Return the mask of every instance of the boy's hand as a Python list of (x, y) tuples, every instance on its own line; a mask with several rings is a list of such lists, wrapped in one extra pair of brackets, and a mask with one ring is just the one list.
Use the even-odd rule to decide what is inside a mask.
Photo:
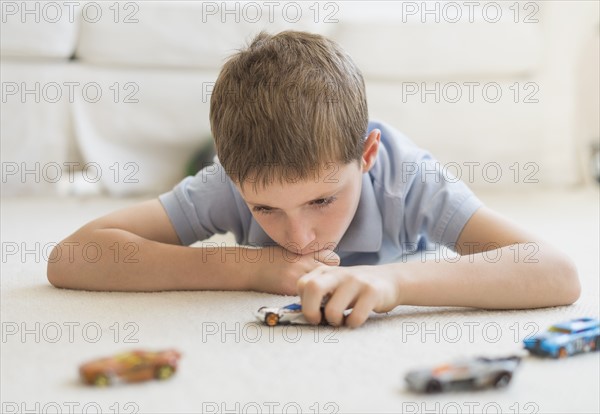
[(320, 266), (298, 280), (297, 287), (301, 300), (304, 316), (310, 323), (317, 324), (321, 321), (320, 305), (324, 297), (329, 294), (330, 298), (325, 306), (325, 317), (329, 324), (336, 326), (344, 325), (344, 311), (353, 308), (350, 314), (345, 320), (345, 324), (351, 327), (358, 327), (366, 321), (371, 311), (382, 313), (390, 311), (396, 307), (398, 298), (397, 285), (392, 276), (384, 273), (379, 266), (328, 267)]
[[(327, 268), (331, 266), (338, 266), (340, 262), (339, 256), (334, 252), (330, 250), (324, 250), (304, 255), (299, 255), (283, 248), (279, 246), (262, 248), (259, 260), (254, 264), (250, 265), (251, 271), (249, 278), (249, 289), (256, 291), (293, 296), (297, 295), (297, 282), (299, 278), (312, 271), (320, 267)], [(253, 253), (250, 257), (255, 257)]]

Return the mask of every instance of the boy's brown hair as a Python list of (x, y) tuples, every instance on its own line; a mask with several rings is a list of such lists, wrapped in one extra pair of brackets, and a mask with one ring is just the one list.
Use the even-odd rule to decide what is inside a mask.
[(346, 164), (361, 159), (368, 121), (368, 114), (365, 89), (362, 75), (349, 56), (334, 42), (320, 35), (296, 31), (285, 31), (274, 35), (262, 32), (255, 37), (248, 47), (231, 56), (223, 66), (212, 92), (210, 106), (210, 121), (219, 160), (230, 178), (237, 183), (251, 182), (266, 186), (277, 180), (281, 183), (292, 180), (307, 180), (330, 162)]

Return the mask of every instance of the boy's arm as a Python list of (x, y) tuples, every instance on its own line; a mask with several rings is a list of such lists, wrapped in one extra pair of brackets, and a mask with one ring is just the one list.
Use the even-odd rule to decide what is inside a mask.
[(571, 304), (578, 299), (581, 290), (575, 265), (566, 255), (550, 245), (531, 236), (489, 209), (482, 207), (471, 218), (465, 226), (460, 236), (456, 247), (461, 256), (457, 258), (368, 266), (339, 267), (335, 268), (321, 267), (298, 279), (298, 292), (302, 299), (303, 314), (310, 323), (319, 323), (321, 319), (320, 305), (324, 296), (331, 295), (325, 309), (325, 316), (328, 322), (335, 325), (344, 324), (344, 311), (353, 308), (345, 323), (353, 328), (365, 322), (371, 312), (388, 312), (400, 305), (453, 306), (505, 309), (531, 308)]
[(56, 287), (93, 290), (142, 291), (175, 290), (259, 290), (284, 294), (296, 294), (296, 280), (303, 274), (323, 263), (337, 265), (338, 257), (319, 257), (317, 262), (306, 256), (293, 261), (279, 248), (274, 247), (269, 251), (254, 249), (249, 253), (245, 247), (210, 247), (202, 248), (181, 246), (179, 239), (160, 201), (156, 199), (114, 212), (89, 223), (58, 244), (49, 257), (47, 271), (48, 280)]
[(483, 206), (473, 215), (464, 228), (457, 243), (457, 250), (462, 256), (458, 259), (385, 265), (389, 272), (394, 275), (398, 286), (398, 304), (438, 306), (464, 306), (505, 309), (531, 308), (571, 304), (580, 296), (580, 286), (576, 267), (570, 258), (554, 247), (528, 234), (506, 219)]
[(155, 199), (108, 214), (87, 224), (61, 242), (50, 255), (48, 262), (47, 275), (50, 282), (57, 287), (93, 290), (149, 291), (198, 288), (203, 289), (245, 289), (247, 280), (238, 272), (229, 271), (225, 263), (217, 263), (219, 255), (207, 255), (200, 249), (181, 246), (179, 239), (160, 201)]

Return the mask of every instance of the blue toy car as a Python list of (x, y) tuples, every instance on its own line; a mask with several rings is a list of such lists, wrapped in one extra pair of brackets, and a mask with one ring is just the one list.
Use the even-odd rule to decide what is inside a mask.
[(600, 350), (600, 320), (592, 318), (579, 318), (553, 325), (544, 333), (538, 334), (524, 340), (524, 346), (532, 354), (557, 358), (562, 358), (579, 353), (594, 351)]

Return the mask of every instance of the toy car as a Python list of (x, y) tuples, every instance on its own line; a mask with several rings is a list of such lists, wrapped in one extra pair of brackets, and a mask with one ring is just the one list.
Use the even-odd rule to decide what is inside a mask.
[(489, 387), (504, 387), (510, 383), (514, 371), (520, 363), (521, 358), (517, 356), (498, 358), (486, 358), (482, 357), (441, 365), (433, 368), (416, 370), (411, 371), (406, 374), (405, 379), (409, 389), (418, 392), (433, 393), (456, 389), (477, 389)]
[[(294, 303), (280, 308), (274, 307), (261, 307), (255, 314), (255, 315), (259, 321), (264, 323), (269, 326), (272, 326), (288, 324), (309, 324), (302, 312), (301, 304), (297, 303)], [(324, 315), (324, 305), (321, 306), (322, 320), (321, 324), (327, 324)]]
[[(309, 323), (305, 318), (302, 312), (302, 308), (300, 303), (294, 303), (280, 308), (274, 307), (263, 307), (259, 308), (255, 315), (258, 320), (269, 326), (283, 325), (288, 324), (304, 324), (308, 325)], [(321, 315), (321, 325), (329, 325), (325, 317), (325, 307), (330, 298), (329, 293), (323, 297), (320, 307)], [(346, 309), (343, 314), (344, 319), (351, 313), (352, 309)]]
[(579, 353), (594, 351), (600, 350), (600, 323), (598, 319), (590, 318), (579, 318), (553, 325), (545, 332), (533, 336), (524, 340), (524, 346), (530, 353), (541, 356), (548, 356), (556, 358), (562, 358)]
[(79, 370), (81, 378), (85, 384), (100, 386), (105, 386), (109, 385), (117, 380), (121, 380), (125, 382), (139, 382), (154, 379), (164, 380), (172, 376), (177, 371), (177, 363), (181, 356), (179, 352), (175, 350), (168, 350), (156, 352), (151, 352), (139, 350), (119, 354), (115, 356), (95, 360), (81, 365)]

